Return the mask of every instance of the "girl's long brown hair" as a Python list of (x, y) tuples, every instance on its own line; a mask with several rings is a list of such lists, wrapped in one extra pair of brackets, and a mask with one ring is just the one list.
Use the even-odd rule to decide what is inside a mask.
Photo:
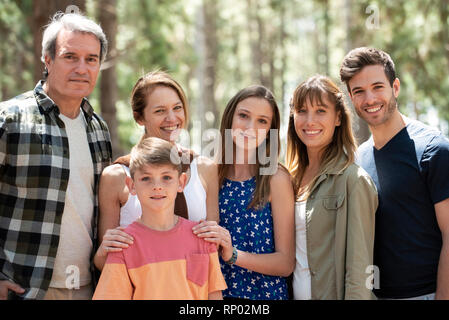
[(354, 162), (355, 156), (356, 144), (352, 129), (351, 113), (345, 103), (343, 94), (333, 81), (327, 77), (320, 75), (316, 75), (298, 85), (293, 94), (290, 106), (290, 112), (288, 130), (286, 161), (287, 167), (292, 176), (295, 194), (298, 195), (301, 183), (305, 170), (309, 164), (307, 149), (306, 145), (300, 140), (295, 130), (294, 115), (308, 100), (311, 104), (318, 103), (323, 105), (323, 98), (326, 97), (335, 107), (336, 112), (340, 114), (340, 125), (336, 126), (332, 141), (326, 146), (321, 158), (320, 168), (318, 173), (306, 187), (301, 192), (306, 199), (319, 176), (331, 168), (335, 168), (343, 156), (346, 160), (342, 167), (337, 169), (342, 171)]
[[(226, 156), (225, 151), (226, 147), (225, 134), (225, 129), (232, 129), (232, 123), (235, 111), (238, 103), (250, 97), (264, 99), (269, 103), (273, 111), (273, 116), (270, 128), (279, 131), (280, 127), (280, 115), (278, 107), (273, 94), (265, 87), (258, 85), (254, 85), (240, 90), (228, 103), (223, 114), (220, 127), (221, 139), (221, 151), (218, 156), (218, 171), (219, 185), (221, 186), (229, 170), (234, 164), (226, 164), (225, 158)], [(257, 169), (256, 176), (256, 188), (254, 192), (254, 196), (248, 207), (251, 208), (255, 208), (268, 202), (270, 191), (270, 183), (271, 175), (260, 175), (260, 168), (265, 167), (259, 161), (259, 160), (256, 156), (256, 163), (255, 165)], [(277, 141), (270, 141), (270, 135), (268, 131), (266, 141), (261, 145), (265, 145), (265, 156), (271, 159), (275, 158), (277, 166), (280, 150), (280, 144), (279, 133), (277, 136)], [(275, 143), (277, 144), (277, 155), (270, 155), (270, 144)], [(235, 144), (233, 144), (233, 151), (235, 155)], [(258, 153), (259, 146), (255, 152)]]

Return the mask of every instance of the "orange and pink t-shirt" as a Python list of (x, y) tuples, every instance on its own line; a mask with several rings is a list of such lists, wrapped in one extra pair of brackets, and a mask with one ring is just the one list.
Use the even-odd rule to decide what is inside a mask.
[(147, 299), (192, 300), (207, 300), (209, 293), (226, 289), (226, 284), (221, 272), (216, 245), (199, 238), (192, 231), (192, 227), (197, 223), (179, 217), (176, 225), (168, 231), (159, 231), (151, 229), (138, 222), (131, 223), (124, 231), (133, 236), (134, 243), (120, 252), (109, 253), (98, 284), (93, 297), (94, 300), (130, 299), (139, 300)]

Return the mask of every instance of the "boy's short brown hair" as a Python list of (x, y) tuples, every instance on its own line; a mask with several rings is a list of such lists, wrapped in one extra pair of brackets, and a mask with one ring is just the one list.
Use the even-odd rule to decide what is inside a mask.
[(340, 70), (340, 75), (341, 81), (345, 83), (347, 87), (349, 93), (351, 93), (349, 86), (349, 81), (359, 72), (366, 66), (375, 65), (380, 65), (384, 67), (385, 74), (389, 81), (391, 86), (396, 78), (396, 74), (395, 67), (394, 63), (389, 54), (381, 50), (373, 48), (364, 47), (360, 47), (350, 51), (344, 58)]
[(170, 165), (180, 173), (181, 175), (182, 171), (181, 159), (178, 153), (176, 146), (165, 140), (154, 137), (142, 138), (139, 143), (132, 148), (130, 160), (130, 173), (133, 178), (135, 172), (147, 165)]

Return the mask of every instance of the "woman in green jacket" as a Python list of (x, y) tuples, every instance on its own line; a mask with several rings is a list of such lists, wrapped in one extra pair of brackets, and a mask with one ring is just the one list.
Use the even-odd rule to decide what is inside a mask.
[(302, 83), (295, 89), (291, 103), (291, 111), (288, 128), (287, 165), (292, 175), (296, 194), (295, 213), (296, 237), (296, 265), (293, 277), (294, 299), (372, 299), (371, 288), (374, 234), (375, 212), (378, 205), (377, 193), (373, 182), (367, 173), (354, 163), (356, 146), (351, 126), (350, 112), (344, 102), (343, 94), (329, 78), (317, 75)]

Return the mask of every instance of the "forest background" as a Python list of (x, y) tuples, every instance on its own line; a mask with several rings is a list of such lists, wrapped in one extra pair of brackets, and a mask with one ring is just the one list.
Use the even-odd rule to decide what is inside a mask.
[[(208, 142), (205, 135), (207, 129), (219, 127), (222, 112), (230, 98), (240, 89), (252, 84), (261, 84), (273, 90), (282, 114), (281, 140), (284, 154), (290, 101), (294, 88), (307, 78), (318, 73), (328, 75), (346, 92), (346, 88), (339, 80), (339, 65), (348, 51), (358, 46), (373, 46), (388, 52), (396, 63), (397, 74), (401, 82), (400, 111), (410, 117), (438, 127), (447, 137), (449, 130), (449, 0), (379, 0), (375, 1), (349, 0), (88, 0), (0, 0), (0, 102), (33, 88), (42, 75), (43, 65), (40, 61), (42, 30), (56, 11), (70, 12), (79, 10), (101, 24), (109, 40), (110, 48), (95, 90), (89, 98), (92, 105), (108, 123), (113, 143), (114, 158), (127, 153), (144, 132), (134, 121), (129, 101), (132, 88), (139, 77), (147, 72), (157, 69), (168, 71), (184, 88), (188, 97), (191, 116), (188, 129), (187, 143), (199, 154)], [(354, 114), (354, 128), (358, 141), (362, 142), (370, 136), (365, 124)]]

